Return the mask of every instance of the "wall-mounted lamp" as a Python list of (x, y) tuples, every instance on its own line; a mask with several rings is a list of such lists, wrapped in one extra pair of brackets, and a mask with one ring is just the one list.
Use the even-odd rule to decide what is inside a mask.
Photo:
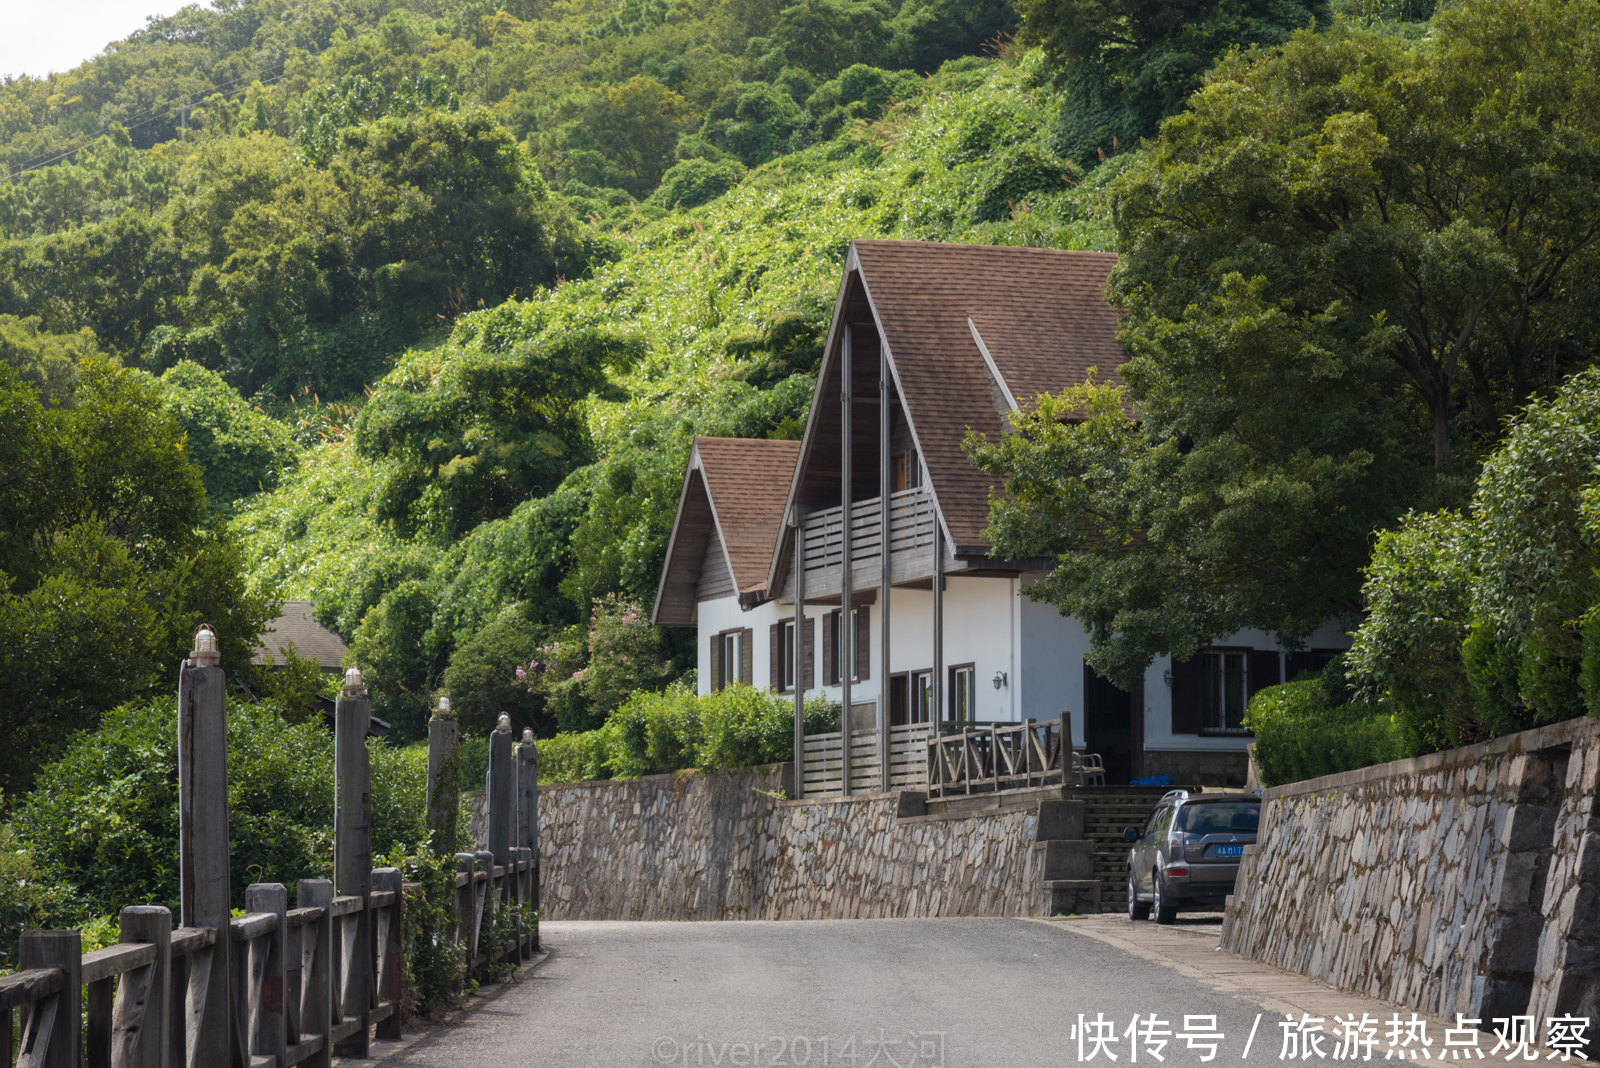
[(1171, 670), (1165, 670), (1163, 673), (1163, 681), (1169, 689), (1173, 684), (1173, 678)]
[(352, 666), (344, 673), (343, 694), (349, 696), (364, 696), (367, 692), (362, 673), (358, 667)]
[(1005, 672), (1001, 671), (997, 671), (992, 680), (995, 689), (998, 690), (1005, 686), (1007, 682), (1007, 676)]

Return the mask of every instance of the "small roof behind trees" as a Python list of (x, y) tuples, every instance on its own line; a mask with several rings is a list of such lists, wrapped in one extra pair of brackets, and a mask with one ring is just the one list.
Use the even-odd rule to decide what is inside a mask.
[(269, 655), (279, 665), (287, 658), (287, 651), (292, 644), (297, 657), (316, 661), (324, 672), (339, 672), (348, 647), (338, 634), (321, 625), (315, 618), (313, 603), (306, 601), (285, 601), (279, 616), (264, 629), (252, 659), (252, 664), (265, 665)]

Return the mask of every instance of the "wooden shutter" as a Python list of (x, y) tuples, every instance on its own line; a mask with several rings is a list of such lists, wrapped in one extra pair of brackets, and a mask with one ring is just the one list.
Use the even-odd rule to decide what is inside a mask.
[(719, 634), (711, 636), (710, 657), (710, 668), (711, 676), (709, 689), (713, 691), (722, 689), (722, 680), (723, 674), (721, 668), (723, 637)]
[(833, 685), (839, 683), (838, 670), (837, 641), (839, 612), (835, 610), (822, 617), (823, 627), (823, 641), (824, 685)]
[(1171, 733), (1199, 735), (1202, 725), (1202, 663), (1200, 654), (1188, 660), (1180, 662), (1173, 659), (1171, 665), (1172, 682), (1171, 691)]
[(753, 629), (747, 628), (740, 631), (740, 651), (739, 680), (746, 685), (753, 685)]
[(781, 622), (769, 626), (769, 688), (776, 692), (786, 692), (784, 677), (784, 637), (785, 623)]
[(812, 688), (814, 684), (814, 673), (815, 643), (814, 636), (815, 624), (811, 618), (805, 618), (802, 623), (803, 635), (803, 668), (797, 680), (797, 684), (802, 690)]
[(1279, 653), (1274, 650), (1251, 650), (1248, 659), (1248, 686), (1249, 696), (1253, 698), (1256, 693), (1269, 686), (1281, 683)]
[(865, 605), (857, 609), (856, 620), (856, 678), (863, 681), (870, 677), (870, 649), (871, 615), (869, 606)]
[(1304, 672), (1315, 672), (1319, 670), (1319, 658), (1315, 652), (1309, 651), (1300, 651), (1287, 654), (1287, 681), (1293, 681)]

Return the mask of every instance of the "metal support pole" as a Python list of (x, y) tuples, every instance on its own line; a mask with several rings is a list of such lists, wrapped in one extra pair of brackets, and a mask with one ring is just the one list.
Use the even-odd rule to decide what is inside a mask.
[(371, 888), (371, 840), (370, 763), (366, 743), (370, 722), (370, 700), (358, 669), (348, 669), (343, 692), (336, 701), (336, 794), (335, 893), (339, 896), (360, 896), (363, 900), (359, 914), (342, 922), (357, 924), (356, 939), (346, 966), (350, 974), (344, 1019), (360, 1016), (364, 1024), (334, 1052), (347, 1056), (368, 1056), (370, 1040), (366, 1017), (371, 1005), (373, 952), (371, 914), (365, 903)]
[(457, 816), (459, 808), (459, 724), (450, 715), (448, 697), (441, 697), (438, 708), (429, 722), (428, 779), (428, 828), (432, 835), (432, 850), (441, 855), (453, 855), (456, 849)]
[(891, 527), (890, 384), (888, 348), (880, 344), (880, 624), (879, 723), (880, 789), (886, 792), (891, 789), (891, 689), (890, 626), (891, 562), (890, 531)]
[(943, 601), (944, 574), (943, 569), (944, 541), (938, 514), (935, 510), (933, 538), (934, 563), (932, 581), (933, 609), (933, 626), (932, 707), (929, 711), (929, 727), (933, 737), (937, 738), (939, 731), (939, 722), (943, 714), (944, 696)]
[(805, 613), (805, 535), (804, 514), (797, 504), (795, 514), (795, 545), (794, 578), (795, 600), (794, 629), (795, 633), (793, 654), (795, 667), (794, 712), (794, 788), (796, 800), (804, 796), (804, 747), (805, 743), (804, 710), (806, 689), (813, 679), (805, 671), (804, 655), (806, 618)]
[[(197, 631), (193, 653), (179, 668), (178, 719), (181, 926), (214, 928), (218, 933), (210, 958), (206, 1003), (191, 1026), (192, 1046), (185, 1049), (194, 1064), (227, 1064), (232, 1054), (230, 1030), (231, 980), (229, 922), (231, 917), (227, 788), (226, 678), (219, 664), (216, 635), (207, 627)], [(204, 965), (205, 955), (194, 955), (189, 966)]]
[(842, 335), (841, 352), (841, 601), (838, 631), (835, 637), (835, 660), (841, 677), (841, 796), (851, 795), (853, 766), (851, 713), (855, 634), (851, 613), (853, 588), (852, 510), (853, 506), (852, 395), (853, 384), (852, 341), (853, 328), (847, 325)]

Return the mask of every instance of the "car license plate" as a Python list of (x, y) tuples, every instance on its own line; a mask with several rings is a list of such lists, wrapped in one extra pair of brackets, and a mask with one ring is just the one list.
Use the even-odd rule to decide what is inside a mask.
[(1234, 858), (1242, 856), (1244, 845), (1219, 845), (1216, 850), (1216, 855), (1219, 857)]

